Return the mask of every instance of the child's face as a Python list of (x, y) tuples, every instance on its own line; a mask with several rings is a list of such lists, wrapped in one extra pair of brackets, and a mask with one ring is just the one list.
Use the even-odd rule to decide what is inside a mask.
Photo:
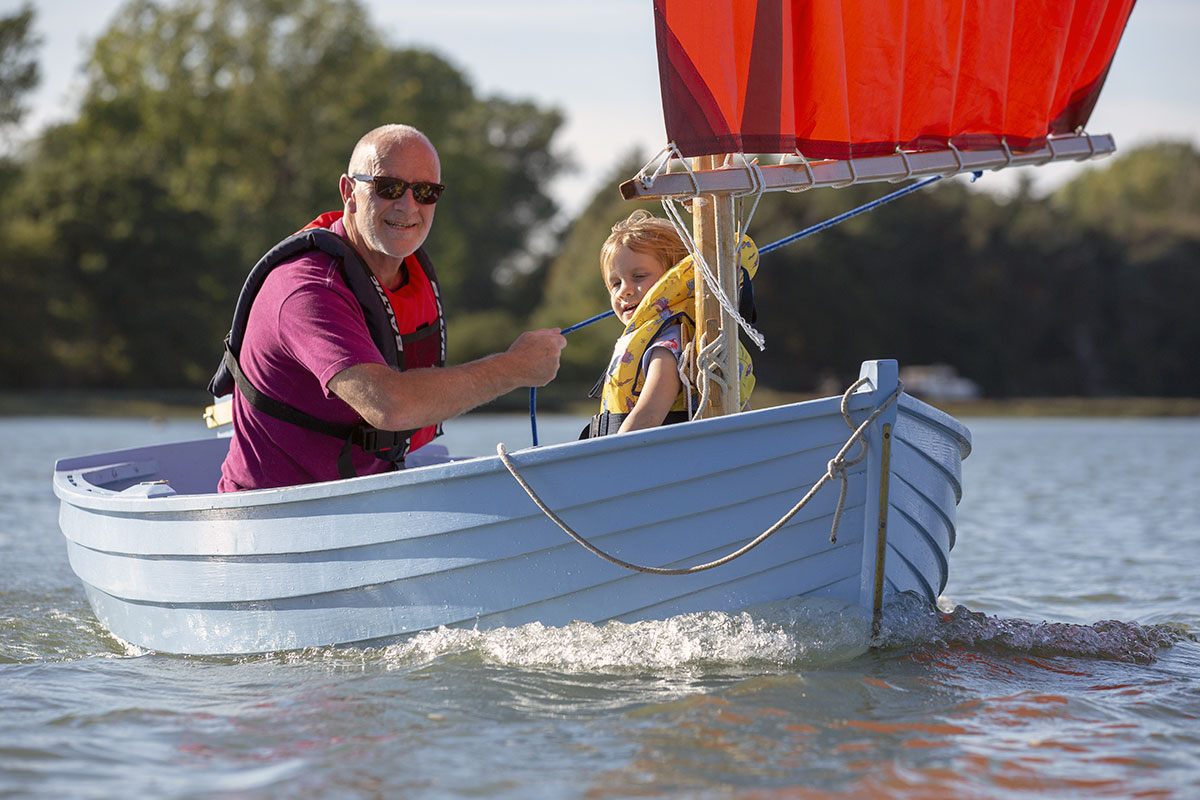
[(622, 323), (628, 323), (645, 294), (667, 272), (666, 268), (653, 256), (635, 251), (623, 245), (615, 253), (606, 276), (612, 308)]

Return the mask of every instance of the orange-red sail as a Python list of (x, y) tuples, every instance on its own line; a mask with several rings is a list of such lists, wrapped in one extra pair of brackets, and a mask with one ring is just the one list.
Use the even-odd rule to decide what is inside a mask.
[(892, 153), (896, 149), (993, 148), (1005, 141), (1013, 150), (1044, 146), (1046, 135), (1071, 132), (1084, 125), (1091, 114), (1135, 0), (655, 0), (654, 5), (666, 133), (685, 156), (722, 153), (801, 153), (814, 158), (844, 158)]

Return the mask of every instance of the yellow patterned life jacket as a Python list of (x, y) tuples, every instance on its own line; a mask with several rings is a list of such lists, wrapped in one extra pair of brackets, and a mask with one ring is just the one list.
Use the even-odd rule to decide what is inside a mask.
[[(633, 316), (615, 345), (612, 359), (599, 387), (602, 414), (627, 414), (635, 407), (644, 383), (643, 358), (650, 345), (671, 325), (679, 324), (683, 331), (683, 345), (694, 339), (695, 325), (692, 316), (695, 302), (693, 257), (689, 255), (671, 268), (643, 297)], [(739, 340), (738, 349), (740, 399), (742, 409), (746, 408), (755, 383), (752, 361), (748, 352)], [(759, 251), (749, 237), (744, 237), (739, 252), (739, 265), (751, 279), (756, 274), (759, 260)], [(688, 412), (686, 388), (683, 388), (671, 408), (671, 412)]]

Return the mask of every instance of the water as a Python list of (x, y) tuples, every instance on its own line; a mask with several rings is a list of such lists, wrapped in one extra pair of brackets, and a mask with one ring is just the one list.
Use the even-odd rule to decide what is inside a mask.
[[(966, 489), (942, 612), (901, 605), (871, 648), (869, 621), (859, 611), (820, 601), (783, 603), (748, 614), (697, 614), (651, 623), (429, 632), (383, 648), (330, 648), (243, 658), (176, 657), (143, 652), (110, 638), (97, 624), (66, 559), (49, 478), (54, 457), (205, 434), (198, 423), (117, 420), (0, 418), (0, 443), (10, 478), (0, 488), (0, 797), (446, 797), (933, 798), (1200, 797), (1200, 593), (1200, 420), (969, 419), (976, 450), (964, 465)], [(459, 452), (490, 453), (499, 439), (514, 449), (529, 443), (528, 419), (481, 416), (452, 424), (450, 442)], [(543, 443), (574, 438), (583, 420), (541, 416), (538, 431)]]

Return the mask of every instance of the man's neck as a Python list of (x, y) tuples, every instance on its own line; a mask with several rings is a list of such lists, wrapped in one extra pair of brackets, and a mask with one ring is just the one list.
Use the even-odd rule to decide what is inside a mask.
[(364, 248), (356, 242), (355, 246), (369, 268), (383, 287), (391, 291), (397, 290), (408, 281), (408, 272), (403, 259), (397, 259), (370, 251), (364, 252)]

